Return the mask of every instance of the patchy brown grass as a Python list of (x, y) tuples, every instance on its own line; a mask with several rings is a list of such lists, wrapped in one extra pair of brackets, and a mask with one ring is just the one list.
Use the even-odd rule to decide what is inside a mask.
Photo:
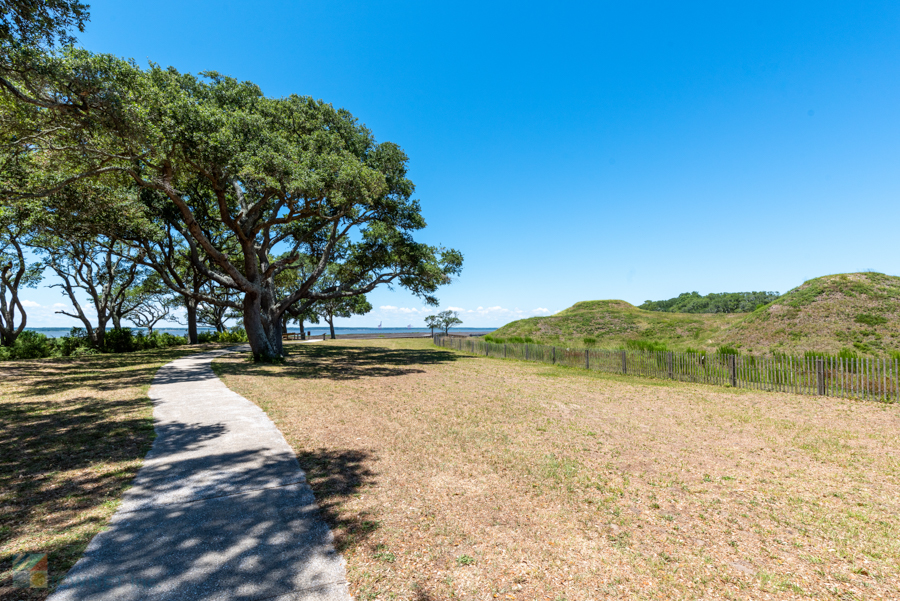
[(50, 591), (12, 588), (10, 571), (13, 554), (26, 552), (49, 553), (50, 586), (55, 586), (80, 556), (91, 538), (105, 526), (153, 441), (152, 406), (146, 392), (158, 367), (176, 358), (211, 348), (211, 344), (129, 354), (0, 363), (0, 571), (0, 600), (44, 599)]
[(900, 406), (629, 379), (544, 365), (462, 356), (422, 341), (379, 340), (297, 344), (285, 366), (255, 365), (234, 355), (213, 364), (228, 386), (261, 405), (274, 419), (298, 455), (346, 559), (354, 595), (359, 599), (666, 599), (897, 598), (900, 587)]

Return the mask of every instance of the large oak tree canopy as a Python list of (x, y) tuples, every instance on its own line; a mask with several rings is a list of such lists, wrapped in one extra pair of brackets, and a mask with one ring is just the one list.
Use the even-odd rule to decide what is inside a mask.
[[(70, 49), (60, 58), (70, 71), (107, 69), (104, 81), (117, 101), (97, 104), (97, 108), (77, 118), (87, 123), (75, 126), (71, 112), (47, 110), (46, 135), (35, 135), (33, 143), (55, 165), (65, 165), (51, 189), (86, 174), (125, 174), (139, 187), (156, 193), (142, 196), (146, 218), (160, 230), (173, 227), (188, 245), (194, 266), (216, 284), (241, 292), (244, 324), (255, 356), (269, 358), (281, 356), (280, 317), (295, 303), (365, 294), (381, 284), (397, 284), (435, 304), (434, 291), (461, 270), (461, 253), (416, 242), (411, 234), (425, 226), (418, 201), (411, 198), (415, 187), (407, 177), (407, 156), (396, 144), (380, 142), (348, 112), (308, 97), (267, 98), (257, 86), (213, 73), (196, 76), (154, 66), (143, 72), (127, 62)], [(284, 292), (274, 283), (279, 274), (305, 266), (295, 288)], [(207, 235), (211, 221), (228, 231), (229, 246), (221, 245)], [(335, 286), (315, 286), (326, 271), (334, 275)]]

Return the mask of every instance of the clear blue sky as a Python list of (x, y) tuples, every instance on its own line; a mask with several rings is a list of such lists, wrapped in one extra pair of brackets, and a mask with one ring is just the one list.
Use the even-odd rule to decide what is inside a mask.
[[(714, 2), (591, 2), (577, 3), (497, 2), (117, 1), (93, 1), (91, 22), (80, 40), (86, 48), (196, 72), (210, 69), (258, 83), (267, 95), (305, 94), (348, 109), (379, 138), (400, 144), (411, 157), (411, 174), (429, 226), (420, 239), (459, 248), (466, 256), (463, 275), (440, 293), (442, 308), (461, 307), (466, 326), (496, 326), (522, 315), (555, 312), (583, 299), (620, 298), (636, 304), (689, 291), (787, 290), (818, 275), (871, 269), (897, 275), (900, 216), (900, 2), (757, 2), (733, 7)], [(421, 302), (404, 292), (383, 290), (369, 296), (376, 311), (341, 325), (421, 325)], [(46, 307), (59, 300), (57, 289), (30, 291), (35, 307), (30, 326), (72, 322), (52, 317)]]

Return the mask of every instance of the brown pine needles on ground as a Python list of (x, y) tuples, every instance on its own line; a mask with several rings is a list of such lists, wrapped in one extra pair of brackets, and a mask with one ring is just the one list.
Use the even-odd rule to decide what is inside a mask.
[(348, 576), (356, 599), (567, 599), (897, 599), (900, 570), (900, 406), (622, 378), (536, 364), (470, 357), (433, 347), (428, 340), (338, 341), (292, 346), (290, 359), (282, 366), (254, 364), (234, 355), (213, 364), (228, 386), (257, 403), (272, 416), (297, 453), (348, 564)]

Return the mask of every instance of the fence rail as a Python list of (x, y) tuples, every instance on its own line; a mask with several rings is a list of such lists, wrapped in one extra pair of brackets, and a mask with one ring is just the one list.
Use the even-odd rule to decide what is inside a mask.
[(560, 365), (603, 372), (759, 390), (884, 401), (890, 402), (900, 398), (900, 380), (897, 359), (873, 358), (822, 358), (781, 356), (767, 357), (651, 351), (577, 349), (531, 344), (500, 344), (478, 339), (436, 336), (435, 345), (481, 356), (514, 359)]

